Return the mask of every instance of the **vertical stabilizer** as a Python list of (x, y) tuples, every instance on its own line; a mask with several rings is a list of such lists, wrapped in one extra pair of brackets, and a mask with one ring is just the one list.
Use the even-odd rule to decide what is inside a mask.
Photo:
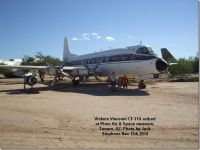
[(64, 42), (63, 55), (63, 63), (66, 63), (70, 56), (70, 51), (69, 50), (67, 38), (65, 36)]
[(166, 49), (168, 48), (161, 48), (161, 51), (162, 57), (166, 62), (170, 63), (174, 61), (176, 61), (176, 60), (172, 54)]

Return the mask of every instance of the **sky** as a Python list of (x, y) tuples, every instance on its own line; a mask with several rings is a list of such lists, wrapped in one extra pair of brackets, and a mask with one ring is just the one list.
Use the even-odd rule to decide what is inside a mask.
[(117, 48), (124, 48), (128, 46), (139, 45), (141, 40), (143, 45), (149, 45), (160, 57), (160, 48), (167, 48), (177, 58), (186, 58), (197, 55), (198, 47), (198, 0), (0, 0), (0, 59), (21, 58), (25, 55), (28, 56), (35, 56), (37, 52), (41, 52), (45, 55), (50, 55), (62, 59), (64, 38), (67, 37), (69, 44), (70, 52), (78, 55)]

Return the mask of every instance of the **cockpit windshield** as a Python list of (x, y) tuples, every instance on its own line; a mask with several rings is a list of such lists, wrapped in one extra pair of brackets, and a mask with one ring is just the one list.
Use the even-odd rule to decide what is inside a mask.
[(137, 51), (136, 49), (136, 54), (140, 54), (149, 55), (154, 55), (155, 56), (156, 55), (150, 47), (143, 47), (139, 48)]
[(155, 56), (157, 56), (156, 52), (155, 54), (154, 51), (150, 48), (152, 47), (147, 47), (149, 51), (149, 54)]
[(139, 48), (136, 52), (138, 54), (149, 54), (149, 50), (145, 47), (141, 47), (143, 48)]

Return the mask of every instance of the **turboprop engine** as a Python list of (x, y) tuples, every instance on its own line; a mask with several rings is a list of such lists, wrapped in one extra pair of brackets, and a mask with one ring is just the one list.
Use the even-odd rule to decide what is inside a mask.
[(27, 85), (32, 86), (36, 84), (37, 82), (37, 77), (33, 75), (29, 75), (24, 77), (25, 83), (25, 84), (29, 84)]
[(100, 79), (97, 75), (97, 72), (96, 71), (99, 66), (99, 63), (94, 66), (90, 68), (87, 64), (84, 64), (84, 67), (86, 68), (80, 69), (76, 69), (71, 72), (70, 71), (70, 75), (76, 77), (76, 76), (79, 77), (84, 78), (83, 82), (87, 81), (89, 77), (93, 76), (93, 78), (94, 76), (96, 80), (100, 81)]
[(72, 70), (69, 74), (74, 77), (86, 77), (88, 74), (88, 70), (85, 68), (81, 69), (76, 69)]
[(52, 66), (51, 66), (47, 68), (47, 73), (51, 75), (56, 75), (56, 68)]

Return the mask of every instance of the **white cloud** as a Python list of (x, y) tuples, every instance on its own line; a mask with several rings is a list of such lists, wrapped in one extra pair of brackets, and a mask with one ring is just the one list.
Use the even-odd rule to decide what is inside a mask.
[(75, 37), (73, 37), (73, 38), (71, 39), (75, 41), (79, 39)]
[(90, 34), (86, 33), (83, 33), (82, 36), (88, 36)]
[(89, 40), (91, 39), (87, 37), (83, 37), (84, 40)]
[(98, 36), (98, 33), (94, 32), (92, 32), (91, 35), (96, 36)]
[(110, 41), (114, 41), (116, 39), (112, 38), (114, 37), (109, 36), (105, 37), (105, 40)]
[(97, 36), (94, 38), (99, 39), (101, 38), (101, 36)]
[[(95, 32), (87, 33), (86, 32), (82, 34), (81, 33), (80, 37), (73, 37), (72, 40), (76, 41), (81, 40), (79, 41), (87, 40), (88, 41), (94, 39), (98, 39), (102, 38), (99, 34)], [(108, 42), (109, 40), (112, 41), (115, 39), (111, 37), (108, 37)]]
[(72, 40), (76, 41), (81, 40), (79, 41), (86, 40), (90, 40), (90, 38), (86, 37), (79, 38), (73, 37)]

